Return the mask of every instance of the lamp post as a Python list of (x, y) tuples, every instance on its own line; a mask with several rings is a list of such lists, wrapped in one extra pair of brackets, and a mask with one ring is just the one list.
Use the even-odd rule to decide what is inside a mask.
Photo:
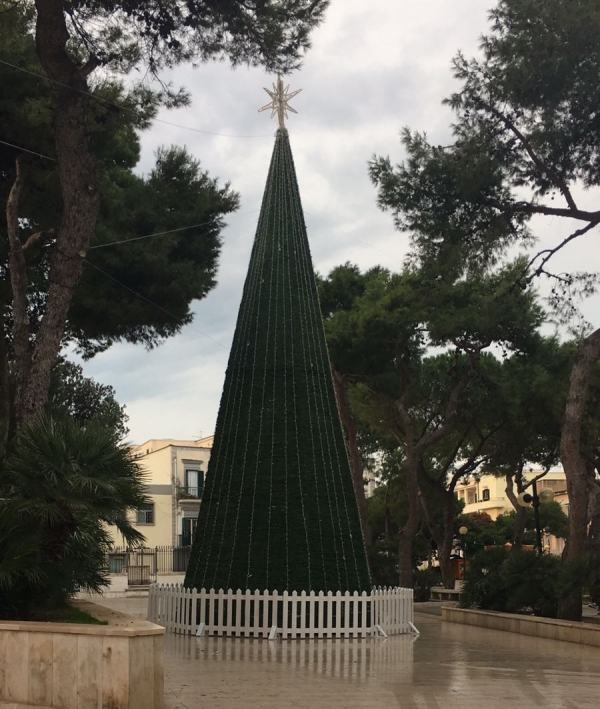
[(543, 551), (541, 525), (539, 511), (540, 504), (543, 502), (551, 502), (554, 498), (554, 491), (550, 488), (543, 488), (538, 495), (536, 479), (532, 480), (532, 494), (525, 492), (521, 492), (518, 497), (518, 503), (523, 507), (533, 507), (536, 530), (536, 545), (537, 553), (541, 556)]
[(463, 525), (458, 530), (461, 537), (461, 543), (463, 554), (463, 584), (466, 579), (466, 542), (465, 538), (469, 531), (467, 527)]

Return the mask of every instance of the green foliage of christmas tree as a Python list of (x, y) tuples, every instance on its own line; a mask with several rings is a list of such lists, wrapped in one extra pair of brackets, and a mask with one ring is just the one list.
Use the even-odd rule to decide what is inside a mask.
[(196, 535), (185, 582), (186, 587), (291, 591), (357, 591), (370, 590), (370, 580), (359, 516), (334, 390), (305, 223), (287, 130), (279, 129), (277, 135), (228, 366)]

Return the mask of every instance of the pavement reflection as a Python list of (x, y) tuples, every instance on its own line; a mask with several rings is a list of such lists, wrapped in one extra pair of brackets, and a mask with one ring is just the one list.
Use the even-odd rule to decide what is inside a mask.
[(166, 663), (166, 709), (187, 709), (192, 707), (277, 709), (298, 708), (336, 709), (344, 707), (363, 709), (502, 709), (529, 706), (550, 709), (597, 709), (600, 689), (600, 649), (444, 623), (432, 616), (417, 616), (421, 635), (416, 641), (410, 636), (401, 636), (388, 639), (272, 642), (256, 640), (217, 638), (197, 638), (169, 635), (165, 639)]

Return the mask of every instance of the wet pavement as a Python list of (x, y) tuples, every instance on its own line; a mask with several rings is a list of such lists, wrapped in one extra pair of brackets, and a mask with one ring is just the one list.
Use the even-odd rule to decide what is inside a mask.
[[(343, 709), (506, 709), (541, 706), (547, 709), (597, 709), (600, 692), (600, 649), (443, 622), (436, 616), (417, 614), (416, 623), (421, 631), (420, 637), (400, 636), (387, 639), (320, 641), (269, 641), (222, 638), (194, 638), (169, 634), (165, 635), (166, 709)], [(121, 599), (102, 603), (116, 609), (143, 616), (145, 599)]]

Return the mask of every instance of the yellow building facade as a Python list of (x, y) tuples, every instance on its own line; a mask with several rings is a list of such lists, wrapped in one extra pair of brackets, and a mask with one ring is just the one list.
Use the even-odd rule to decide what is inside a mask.
[[(455, 493), (459, 499), (465, 503), (464, 514), (470, 514), (476, 512), (485, 512), (495, 521), (499, 515), (515, 510), (506, 493), (506, 482), (504, 478), (491, 475), (483, 475), (476, 478), (471, 477), (456, 486)], [(566, 479), (563, 469), (557, 466), (550, 469), (547, 474), (537, 482), (538, 493), (545, 488), (551, 488), (555, 495), (555, 500), (561, 504), (564, 512), (568, 515), (568, 501)], [(553, 553), (560, 554), (564, 547), (564, 540), (546, 535), (544, 543), (546, 548)], [(531, 467), (524, 473), (524, 479), (529, 480), (542, 473), (542, 469)]]
[[(205, 478), (213, 442), (213, 436), (196, 440), (152, 439), (131, 448), (139, 464), (143, 467), (146, 477), (147, 495), (150, 501), (147, 507), (129, 515), (134, 525), (146, 538), (146, 546), (150, 548), (189, 546), (193, 541)], [(116, 547), (125, 546), (124, 540), (114, 527), (112, 533)]]

